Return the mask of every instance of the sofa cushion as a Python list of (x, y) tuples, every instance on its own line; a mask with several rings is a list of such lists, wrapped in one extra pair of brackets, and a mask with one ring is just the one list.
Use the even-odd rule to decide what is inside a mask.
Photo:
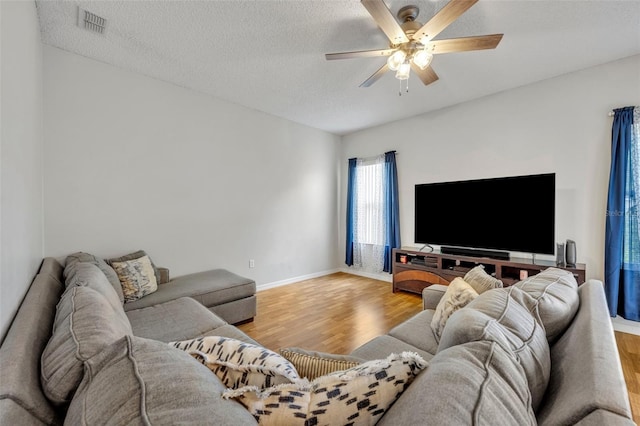
[(434, 334), (431, 329), (431, 324), (434, 314), (434, 310), (427, 310), (418, 313), (409, 319), (400, 324), (389, 331), (388, 335), (395, 337), (421, 350), (434, 354), (437, 352), (438, 344)]
[(543, 329), (525, 307), (521, 306), (511, 294), (522, 292), (517, 288), (512, 287), (507, 289), (496, 289), (485, 292), (466, 307), (453, 314), (443, 332), (438, 352), (442, 351), (450, 347), (473, 341), (487, 340), (494, 341), (513, 354), (523, 369), (531, 391), (533, 409), (538, 407), (544, 395), (549, 380), (550, 370), (550, 349)]
[(138, 250), (138, 251), (122, 256), (114, 258), (107, 259), (106, 263), (112, 266), (113, 262), (124, 262), (138, 259), (147, 256), (151, 265), (155, 277), (158, 284), (163, 282), (160, 272), (152, 260), (150, 256), (143, 250)]
[(442, 297), (436, 308), (432, 318), (431, 325), (435, 339), (439, 341), (447, 321), (452, 314), (468, 304), (478, 296), (477, 291), (461, 278), (457, 277), (449, 285), (445, 293)]
[(435, 310), (438, 304), (442, 298), (448, 287), (449, 286), (438, 284), (432, 284), (422, 290), (423, 310)]
[(100, 293), (112, 306), (114, 310), (122, 312), (122, 315), (125, 316), (122, 306), (122, 302), (118, 294), (105, 275), (95, 264), (87, 262), (82, 262), (75, 265), (74, 273), (67, 278), (66, 283), (67, 288), (78, 286), (88, 287)]
[(257, 345), (259, 345), (259, 343), (250, 337), (238, 328), (230, 324), (226, 324), (199, 335), (193, 337), (219, 336), (226, 337)]
[(90, 288), (81, 286), (68, 288), (58, 304), (53, 333), (42, 354), (41, 365), (41, 378), (42, 386), (46, 396), (55, 404), (63, 404), (69, 402), (83, 375), (83, 362), (89, 359), (109, 345), (124, 336), (132, 333), (131, 327), (125, 316), (115, 311), (111, 304), (101, 294)]
[(217, 375), (226, 387), (236, 389), (246, 386), (255, 386), (263, 388), (285, 383), (292, 383), (300, 378), (294, 366), (286, 359), (280, 355), (270, 350), (260, 346), (234, 339), (217, 336), (208, 336), (200, 338), (168, 343), (173, 347), (181, 350), (191, 355)]
[(256, 387), (248, 387), (236, 390), (228, 390), (222, 396), (226, 398), (237, 398), (251, 412), (261, 425), (344, 425), (349, 424), (374, 425), (426, 365), (425, 361), (416, 354), (407, 352), (400, 354), (392, 354), (387, 359), (369, 361), (347, 370), (320, 377), (310, 382), (305, 380), (295, 384), (288, 384), (261, 390)]
[(168, 283), (160, 285), (156, 292), (136, 301), (125, 304), (125, 310), (136, 309), (157, 304), (181, 297), (190, 297), (207, 307), (211, 307), (252, 296), (256, 293), (255, 281), (245, 278), (223, 269), (212, 270), (181, 276), (173, 279)]
[(527, 381), (519, 365), (508, 352), (495, 342), (485, 341), (478, 341), (452, 347), (440, 352), (431, 360), (427, 369), (419, 375), (377, 425), (382, 426), (411, 425), (419, 424), (427, 426), (456, 425), (536, 425), (536, 419), (532, 409)]
[(425, 360), (430, 360), (434, 355), (418, 348), (395, 337), (387, 335), (380, 335), (353, 350), (350, 355), (356, 357), (366, 360), (372, 360), (384, 358), (393, 353), (406, 352), (414, 352), (419, 354)]
[(221, 394), (225, 388), (217, 377), (185, 353), (163, 343), (131, 336), (127, 336), (112, 344), (96, 356), (86, 362), (84, 377), (68, 409), (65, 424), (72, 425), (176, 424), (221, 425), (255, 424), (253, 417), (238, 403), (222, 399)]
[(503, 282), (493, 277), (486, 272), (483, 265), (478, 265), (466, 273), (463, 279), (466, 282), (474, 288), (479, 295), (486, 291), (496, 288), (503, 288)]
[(358, 365), (365, 361), (364, 359), (346, 355), (339, 355), (313, 351), (307, 351), (303, 349), (294, 347), (288, 348), (281, 348), (280, 353), (283, 357), (292, 363), (300, 377), (312, 380), (316, 378), (336, 371), (349, 369)]
[(550, 268), (514, 285), (521, 289), (531, 297), (523, 298), (521, 303), (525, 304), (528, 308), (538, 319), (545, 329), (548, 341), (552, 344), (564, 331), (572, 321), (579, 307), (578, 286), (575, 278), (571, 272), (556, 268)]
[(76, 271), (76, 266), (81, 263), (91, 263), (98, 267), (105, 275), (115, 290), (122, 303), (124, 300), (121, 285), (118, 277), (114, 270), (102, 259), (88, 253), (78, 252), (67, 256), (64, 271), (65, 284)]
[(164, 342), (178, 341), (190, 339), (204, 335), (226, 324), (224, 320), (218, 317), (196, 301), (190, 298), (184, 297), (156, 305), (126, 312), (132, 328), (134, 335)]

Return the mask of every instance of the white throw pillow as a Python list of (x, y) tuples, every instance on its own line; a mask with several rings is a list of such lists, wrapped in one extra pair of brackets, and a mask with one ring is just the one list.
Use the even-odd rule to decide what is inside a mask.
[(466, 275), (462, 278), (470, 285), (475, 289), (478, 294), (481, 294), (486, 291), (496, 288), (503, 288), (503, 282), (495, 278), (487, 273), (484, 269), (484, 265), (479, 265), (468, 271)]
[(478, 293), (463, 279), (458, 277), (451, 282), (448, 287), (437, 306), (431, 322), (431, 327), (433, 331), (435, 338), (439, 342), (443, 330), (449, 317), (456, 311), (465, 306), (477, 297)]
[(168, 343), (172, 346), (187, 352), (217, 375), (226, 387), (235, 389), (245, 386), (256, 386), (263, 388), (285, 383), (292, 383), (300, 378), (293, 364), (279, 354), (260, 346), (221, 336), (207, 336), (202, 338)]
[(255, 386), (225, 391), (222, 398), (235, 398), (245, 406), (261, 425), (285, 426), (294, 425), (374, 425), (427, 364), (417, 353), (404, 352), (400, 354), (392, 354), (385, 359), (368, 361), (350, 369), (333, 373), (319, 377), (312, 381), (301, 380), (294, 384), (281, 385), (262, 390)]

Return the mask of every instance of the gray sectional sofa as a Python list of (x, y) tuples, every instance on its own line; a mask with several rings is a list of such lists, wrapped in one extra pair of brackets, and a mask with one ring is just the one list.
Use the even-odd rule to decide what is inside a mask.
[[(450, 317), (439, 343), (430, 330), (431, 317), (446, 287), (432, 285), (423, 292), (424, 311), (355, 350), (351, 355), (366, 360), (383, 358), (393, 352), (415, 351), (430, 363), (427, 369), (420, 373), (379, 421), (379, 425), (505, 424), (584, 425), (632, 425), (627, 393), (601, 282), (590, 281), (578, 287), (555, 269), (517, 284), (512, 292), (487, 292)], [(194, 300), (185, 296), (126, 311), (101, 271), (93, 265), (83, 266), (72, 281), (64, 282), (62, 265), (47, 257), (34, 280), (0, 349), (0, 424), (201, 424), (232, 425), (257, 424), (240, 403), (219, 397), (225, 388), (214, 374), (186, 354), (163, 343), (203, 336), (224, 336), (255, 344), (254, 340)], [(70, 341), (57, 340), (58, 331), (69, 327), (83, 344), (68, 346)], [(56, 381), (65, 392), (53, 392), (42, 387)], [(533, 302), (529, 313), (536, 321), (528, 319), (519, 305)], [(526, 376), (533, 369), (541, 369), (540, 377)], [(489, 319), (492, 311), (502, 313)], [(513, 308), (521, 317), (510, 315)], [(556, 291), (558, 284), (568, 284)]]

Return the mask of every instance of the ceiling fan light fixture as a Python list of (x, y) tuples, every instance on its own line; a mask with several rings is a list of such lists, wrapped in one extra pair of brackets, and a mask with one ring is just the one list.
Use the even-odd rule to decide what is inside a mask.
[(396, 73), (395, 77), (399, 80), (405, 80), (409, 79), (410, 73), (410, 65), (409, 61), (406, 61), (402, 64), (401, 64)]
[(394, 71), (398, 71), (403, 64), (404, 64), (406, 57), (406, 56), (405, 52), (401, 50), (398, 50), (388, 57), (387, 64), (390, 70)]
[(433, 58), (433, 54), (425, 49), (420, 50), (414, 54), (412, 59), (414, 64), (423, 70), (429, 66)]

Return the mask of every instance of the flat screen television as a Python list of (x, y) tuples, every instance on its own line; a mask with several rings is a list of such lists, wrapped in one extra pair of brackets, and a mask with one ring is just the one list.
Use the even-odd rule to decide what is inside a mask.
[(449, 246), (476, 249), (483, 249), (544, 254), (554, 254), (555, 244), (555, 173), (436, 183), (421, 184), (415, 185), (415, 244), (433, 244), (443, 246), (443, 250)]

